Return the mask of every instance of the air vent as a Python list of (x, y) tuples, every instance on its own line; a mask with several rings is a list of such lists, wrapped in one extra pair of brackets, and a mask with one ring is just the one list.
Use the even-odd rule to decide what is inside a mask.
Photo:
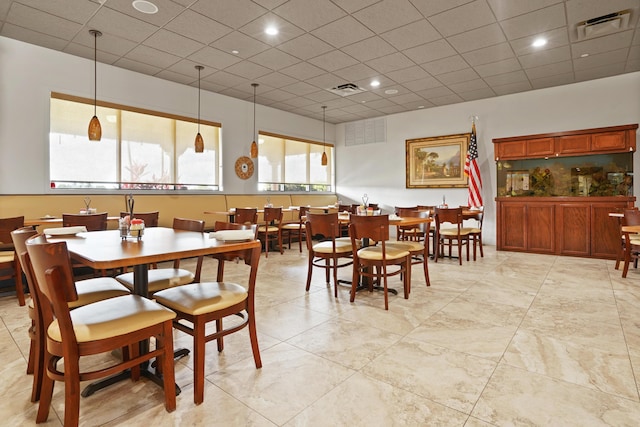
[(577, 25), (577, 32), (578, 40), (585, 40), (610, 34), (624, 30), (628, 28), (630, 19), (630, 9), (605, 15), (582, 22)]
[(366, 92), (366, 89), (359, 88), (358, 86), (352, 83), (345, 83), (329, 89), (326, 89), (329, 91), (340, 96), (344, 97), (364, 92)]

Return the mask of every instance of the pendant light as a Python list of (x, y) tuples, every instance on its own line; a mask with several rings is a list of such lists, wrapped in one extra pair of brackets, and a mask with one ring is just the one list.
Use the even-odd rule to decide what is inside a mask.
[(91, 120), (89, 124), (88, 131), (88, 136), (90, 141), (100, 141), (102, 132), (101, 125), (96, 113), (97, 111), (97, 38), (103, 34), (99, 31), (93, 29), (88, 31), (94, 36), (94, 115)]
[(200, 89), (201, 71), (205, 68), (199, 64), (194, 67), (198, 70), (198, 131), (195, 140), (195, 152), (200, 153), (204, 152), (204, 142), (202, 136), (200, 132)]
[(327, 106), (322, 106), (323, 112), (323, 152), (322, 156), (321, 161), (322, 166), (327, 166), (328, 162), (326, 151), (325, 125), (325, 121), (326, 111)]
[(256, 83), (252, 83), (253, 91), (254, 92), (253, 97), (253, 138), (254, 138), (250, 148), (250, 154), (251, 158), (258, 158), (258, 146), (256, 142), (256, 88), (260, 85)]

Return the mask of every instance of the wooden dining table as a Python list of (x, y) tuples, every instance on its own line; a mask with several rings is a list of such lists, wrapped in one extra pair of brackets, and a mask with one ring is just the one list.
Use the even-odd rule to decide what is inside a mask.
[[(131, 238), (122, 239), (118, 230), (82, 232), (75, 235), (61, 236), (49, 236), (48, 241), (65, 241), (71, 257), (76, 261), (97, 270), (110, 269), (133, 266), (134, 278), (134, 293), (148, 298), (148, 269), (150, 264), (177, 259), (220, 254), (231, 255), (260, 247), (260, 241), (254, 240), (227, 243), (210, 237), (208, 233), (179, 230), (162, 227), (148, 227), (141, 239)], [(129, 377), (127, 372), (90, 385), (81, 393), (85, 397), (106, 386)], [(144, 364), (141, 374), (162, 386), (162, 380)], [(146, 351), (149, 343), (141, 342), (141, 351)], [(175, 391), (180, 392), (178, 385)]]
[[(37, 227), (43, 227), (44, 229), (48, 228), (61, 227), (63, 226), (63, 222), (62, 217), (43, 217), (39, 218), (25, 219), (24, 222), (24, 226), (36, 228)], [(107, 222), (110, 223), (117, 222), (121, 218), (117, 216), (107, 216)]]

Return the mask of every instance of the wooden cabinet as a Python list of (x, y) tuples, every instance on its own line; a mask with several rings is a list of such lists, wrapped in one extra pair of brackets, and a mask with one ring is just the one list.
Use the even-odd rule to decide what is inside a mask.
[(628, 125), (542, 134), (493, 139), (495, 161), (532, 158), (542, 158), (554, 156), (565, 156), (588, 155), (596, 153), (615, 153), (636, 151), (636, 131), (638, 124)]
[(497, 217), (497, 250), (504, 250), (598, 258), (615, 259), (619, 246), (618, 220), (608, 215), (612, 212), (619, 212), (634, 205), (635, 197), (496, 197)]

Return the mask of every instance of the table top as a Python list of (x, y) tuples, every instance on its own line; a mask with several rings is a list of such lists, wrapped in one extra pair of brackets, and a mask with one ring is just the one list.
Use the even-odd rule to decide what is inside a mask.
[(623, 232), (636, 233), (640, 233), (640, 225), (630, 225), (628, 226), (622, 226), (622, 230)]
[[(37, 226), (56, 226), (54, 227), (62, 226), (62, 217), (41, 217), (43, 218), (25, 219), (24, 226), (32, 226), (30, 227)], [(121, 218), (118, 216), (108, 216), (107, 219), (108, 222), (117, 221)]]
[[(204, 211), (204, 214), (211, 214), (224, 215), (231, 216), (236, 214), (235, 210), (231, 211)], [(282, 212), (292, 212), (297, 210), (298, 209), (288, 208), (282, 208)], [(258, 208), (257, 211), (259, 213), (264, 213), (264, 208)]]
[(76, 260), (95, 269), (106, 269), (168, 261), (178, 258), (183, 258), (239, 251), (251, 249), (260, 245), (260, 241), (254, 240), (243, 242), (226, 243), (209, 237), (208, 233), (178, 230), (161, 227), (150, 227), (145, 229), (144, 235), (140, 241), (133, 238), (122, 240), (118, 230), (110, 230), (79, 233), (74, 236), (53, 236), (48, 239), (54, 241), (64, 240), (72, 257)]
[[(404, 217), (397, 219), (389, 218), (389, 225), (396, 226), (409, 226), (430, 223), (432, 220), (432, 218), (424, 217)], [(350, 214), (346, 214), (340, 213), (338, 216), (339, 221), (343, 223), (348, 223), (350, 219)]]

